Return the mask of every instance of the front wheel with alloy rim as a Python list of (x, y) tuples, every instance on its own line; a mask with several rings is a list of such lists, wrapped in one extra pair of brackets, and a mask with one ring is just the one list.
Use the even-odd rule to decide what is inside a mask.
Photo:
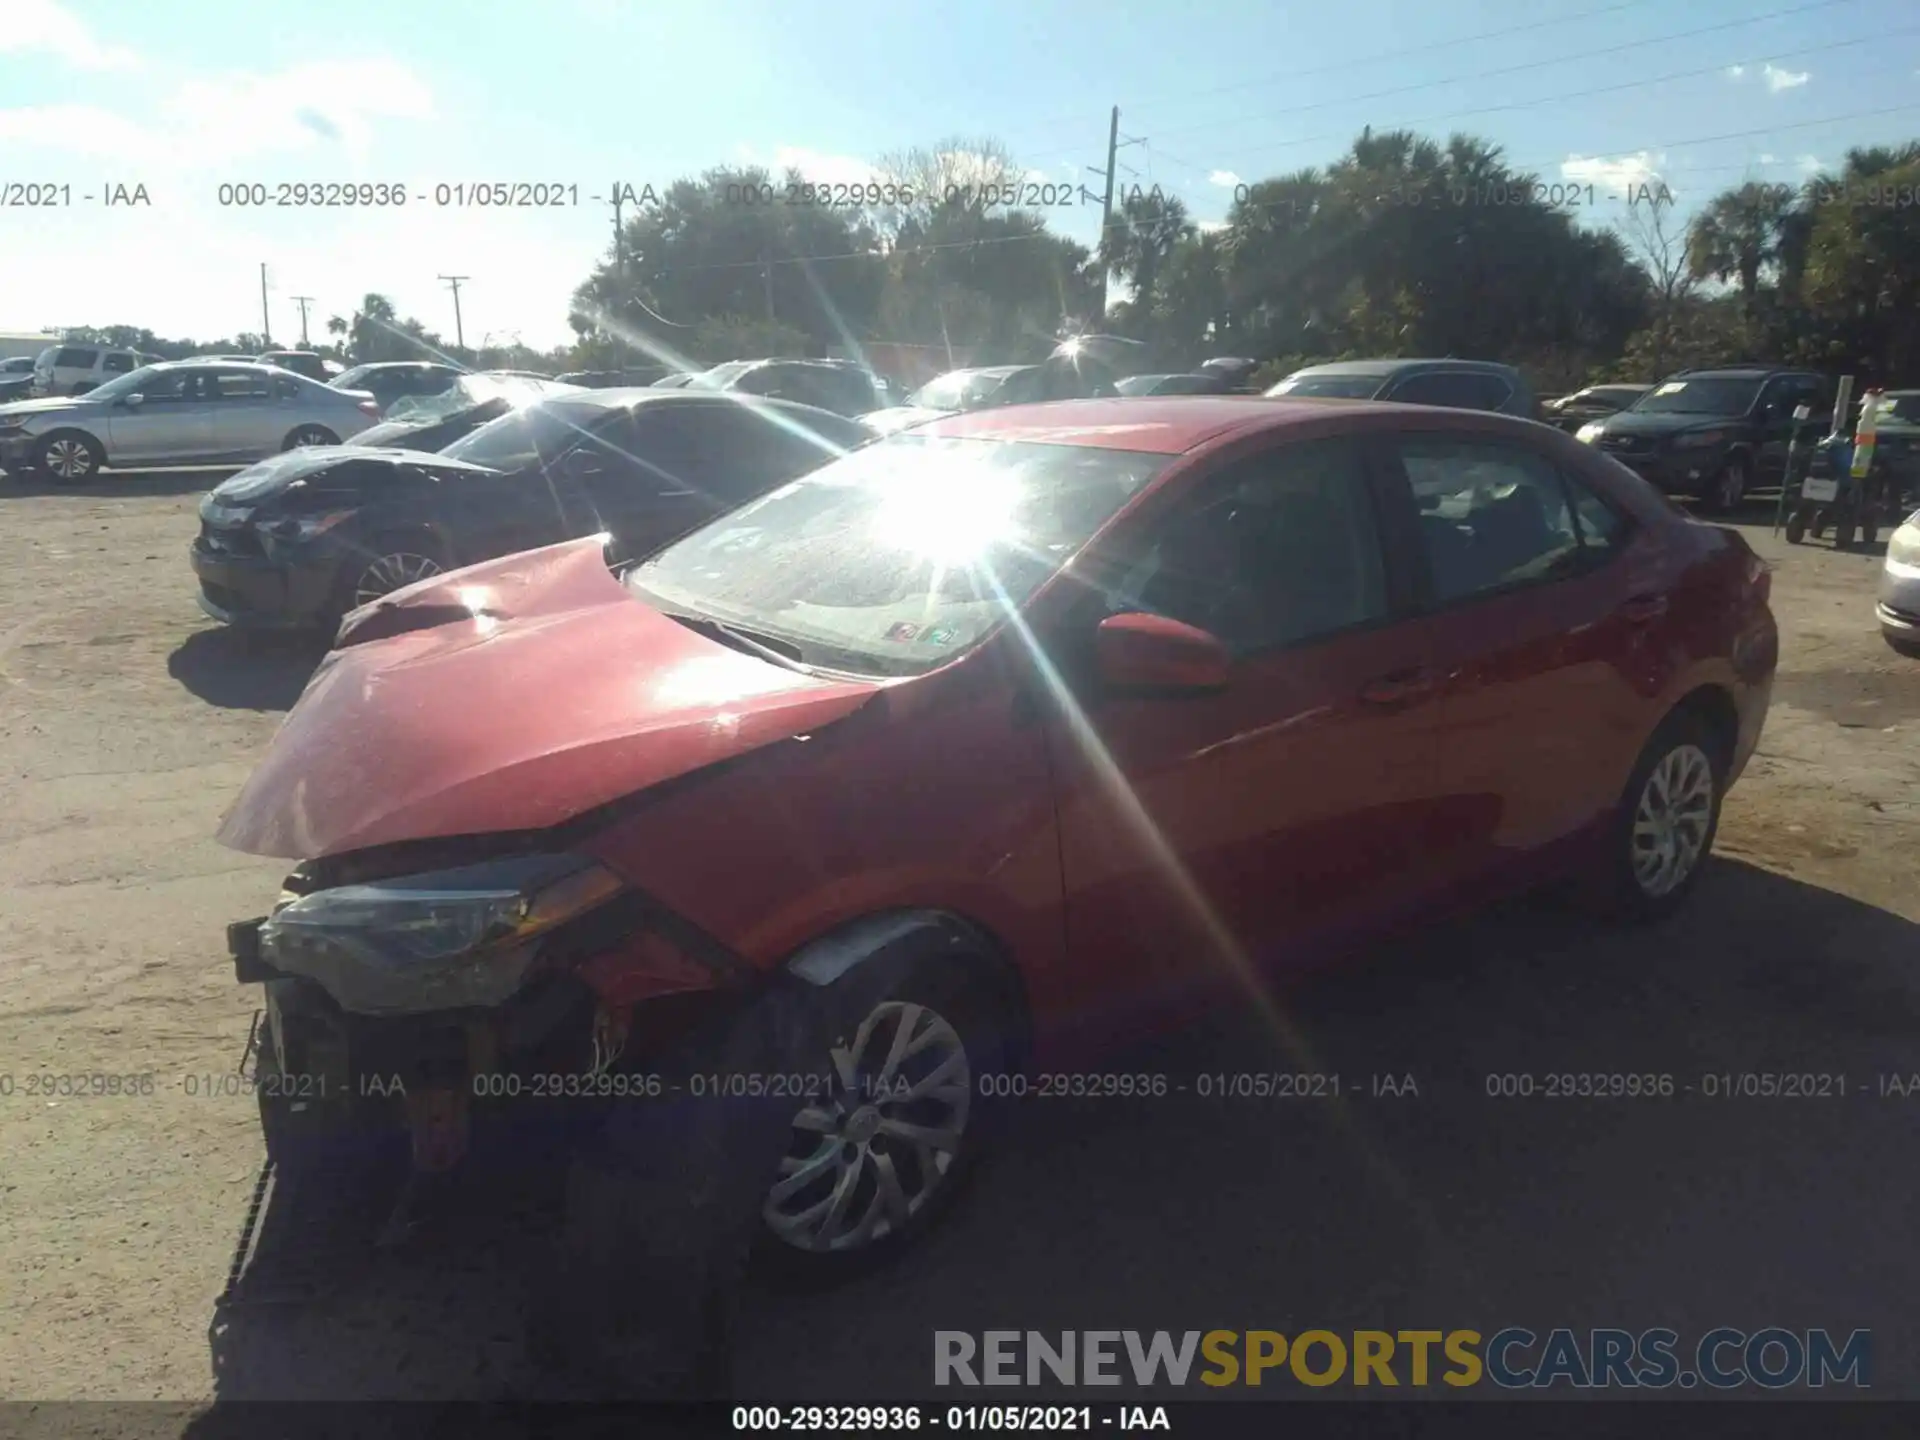
[(94, 476), (105, 465), (105, 454), (98, 442), (82, 431), (55, 431), (41, 441), (35, 453), (34, 467), (60, 483), (78, 483)]
[(284, 442), (283, 449), (289, 451), (294, 449), (338, 445), (340, 440), (334, 433), (322, 426), (316, 425), (304, 425), (291, 432)]
[(1714, 510), (1723, 514), (1735, 512), (1744, 501), (1748, 485), (1745, 459), (1737, 456), (1728, 460), (1712, 484), (1711, 502)]
[(1671, 716), (1649, 742), (1628, 783), (1608, 835), (1601, 896), (1611, 912), (1632, 919), (1658, 919), (1677, 910), (1697, 883), (1716, 834), (1728, 764), (1728, 738), (1717, 733), (1701, 713), (1688, 709)]
[(446, 566), (439, 555), (430, 553), (425, 542), (407, 542), (390, 549), (382, 547), (379, 553), (364, 566), (353, 583), (349, 599), (349, 609), (369, 604), (405, 587), (444, 573)]
[(832, 986), (825, 998), (840, 1018), (828, 1055), (828, 1087), (795, 1111), (787, 1149), (762, 1205), (761, 1263), (774, 1276), (801, 1283), (832, 1284), (885, 1262), (930, 1227), (955, 1197), (981, 1150), (993, 1114), (992, 1093), (1010, 1062), (1007, 1028), (986, 970), (956, 955), (857, 968)]

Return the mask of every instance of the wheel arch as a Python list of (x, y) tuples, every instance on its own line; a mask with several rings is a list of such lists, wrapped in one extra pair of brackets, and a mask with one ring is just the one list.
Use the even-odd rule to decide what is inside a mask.
[(1721, 747), (1720, 759), (1724, 765), (1731, 766), (1739, 740), (1740, 722), (1739, 710), (1730, 691), (1719, 683), (1708, 682), (1696, 686), (1680, 697), (1668, 712), (1666, 723), (1683, 714), (1698, 716), (1708, 727)]
[(860, 966), (875, 962), (904, 942), (930, 940), (983, 973), (1014, 1028), (1014, 1041), (1021, 1061), (1031, 1054), (1032, 1043), (1030, 1002), (1025, 983), (1004, 942), (979, 923), (951, 911), (926, 908), (882, 911), (858, 917), (806, 942), (781, 964), (781, 971), (817, 988), (829, 986)]

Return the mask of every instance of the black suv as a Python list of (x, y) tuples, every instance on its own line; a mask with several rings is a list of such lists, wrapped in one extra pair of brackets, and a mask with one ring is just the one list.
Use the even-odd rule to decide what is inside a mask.
[[(1753, 488), (1782, 484), (1788, 448), (1798, 423), (1805, 434), (1824, 434), (1832, 419), (1833, 387), (1826, 377), (1808, 370), (1757, 365), (1681, 372), (1655, 387), (1625, 411), (1583, 426), (1576, 437), (1621, 462), (1666, 493), (1695, 496), (1717, 513), (1735, 511)], [(1793, 411), (1802, 404), (1809, 408), (1808, 420), (1795, 422)]]

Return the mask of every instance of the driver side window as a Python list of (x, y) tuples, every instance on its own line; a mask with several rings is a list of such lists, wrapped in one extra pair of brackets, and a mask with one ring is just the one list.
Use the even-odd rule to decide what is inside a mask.
[(1211, 632), (1241, 655), (1306, 643), (1388, 617), (1389, 605), (1383, 559), (1361, 450), (1349, 441), (1321, 441), (1280, 447), (1230, 467), (1161, 519), (1149, 544), (1115, 586), (1115, 609), (1145, 609)]

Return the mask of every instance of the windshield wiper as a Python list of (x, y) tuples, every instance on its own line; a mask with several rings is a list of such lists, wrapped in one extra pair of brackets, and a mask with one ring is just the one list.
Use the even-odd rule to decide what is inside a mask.
[(815, 671), (800, 661), (798, 649), (789, 643), (748, 631), (712, 617), (662, 609), (663, 614), (688, 628), (753, 654), (760, 658), (807, 675), (812, 675)]

